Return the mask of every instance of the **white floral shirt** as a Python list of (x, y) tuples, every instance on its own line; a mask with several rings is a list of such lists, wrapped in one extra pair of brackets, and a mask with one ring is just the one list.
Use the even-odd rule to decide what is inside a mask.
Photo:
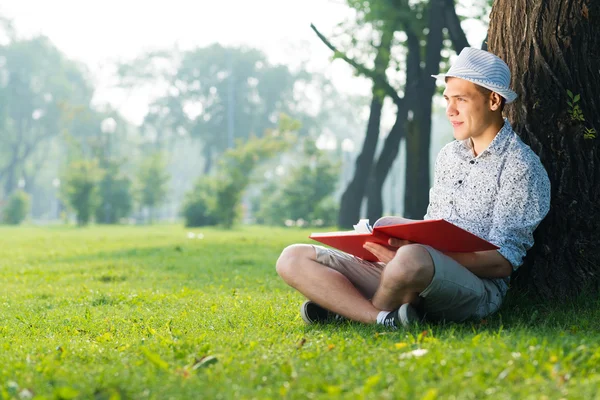
[[(498, 246), (500, 254), (510, 262), (515, 270), (522, 264), (527, 250), (534, 244), (533, 232), (549, 211), (550, 203), (550, 183), (546, 172), (537, 155), (514, 132), (509, 122), (505, 120), (504, 126), (487, 148), (477, 156), (474, 155), (471, 140), (454, 141), (446, 145), (440, 152), (436, 160), (434, 182), (433, 186), (430, 190), (430, 201), (424, 219), (444, 219)], [(496, 279), (496, 283), (505, 295), (508, 279)]]

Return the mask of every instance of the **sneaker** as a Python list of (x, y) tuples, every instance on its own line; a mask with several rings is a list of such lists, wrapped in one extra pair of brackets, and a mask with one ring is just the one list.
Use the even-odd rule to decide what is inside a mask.
[(307, 324), (324, 323), (335, 322), (339, 321), (340, 322), (346, 319), (342, 316), (332, 312), (322, 307), (316, 303), (308, 300), (301, 305), (300, 309), (300, 313), (302, 318)]
[(420, 316), (413, 306), (408, 303), (405, 303), (398, 309), (389, 313), (385, 318), (382, 324), (389, 327), (398, 328), (402, 326), (406, 328), (417, 323), (421, 320)]

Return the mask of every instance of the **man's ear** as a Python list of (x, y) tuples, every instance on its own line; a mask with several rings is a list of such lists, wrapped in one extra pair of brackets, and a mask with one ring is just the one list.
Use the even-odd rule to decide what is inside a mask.
[(502, 98), (499, 94), (495, 92), (491, 92), (489, 100), (490, 110), (495, 111), (500, 110), (502, 105)]

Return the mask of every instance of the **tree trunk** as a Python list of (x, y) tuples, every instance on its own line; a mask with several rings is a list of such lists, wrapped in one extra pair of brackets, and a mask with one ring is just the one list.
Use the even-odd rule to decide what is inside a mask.
[(512, 71), (512, 85), (519, 95), (517, 101), (506, 108), (506, 114), (518, 134), (538, 154), (548, 173), (552, 186), (551, 211), (535, 232), (535, 244), (513, 282), (515, 286), (546, 297), (563, 299), (587, 289), (598, 290), (600, 279), (600, 210), (597, 205), (600, 199), (600, 103), (598, 96), (600, 87), (600, 3), (587, 0), (496, 0), (492, 9), (488, 43), (489, 49), (506, 61)]
[[(426, 212), (429, 197), (430, 181), (430, 156), (432, 98), (435, 92), (435, 81), (431, 76), (439, 71), (439, 65), (441, 58), (441, 51), (443, 47), (444, 5), (444, 0), (431, 0), (429, 8), (429, 31), (427, 35), (427, 45), (425, 53), (425, 67), (419, 70), (418, 86), (416, 90), (416, 99), (412, 103), (413, 119), (409, 124), (406, 139), (406, 175), (404, 216), (407, 218), (422, 219)], [(418, 36), (407, 30), (407, 43), (410, 51), (415, 52), (419, 47)]]
[[(355, 173), (353, 178), (344, 192), (341, 199), (338, 222), (339, 228), (350, 228), (357, 222), (360, 217), (360, 211), (368, 180), (370, 176), (372, 166), (380, 131), (380, 123), (382, 106), (384, 98), (384, 89), (375, 83), (373, 86), (373, 96), (367, 130), (361, 153), (357, 158), (356, 162)], [(385, 71), (389, 63), (390, 53), (393, 37), (394, 30), (384, 28), (381, 41), (375, 60), (375, 71), (385, 77)]]
[(374, 93), (370, 109), (370, 114), (366, 134), (361, 153), (357, 158), (354, 176), (344, 192), (341, 199), (338, 223), (340, 228), (350, 228), (357, 222), (360, 217), (360, 211), (370, 173), (379, 136), (382, 102), (378, 95)]
[(404, 106), (405, 102), (398, 108), (395, 122), (387, 137), (383, 148), (375, 165), (369, 184), (367, 210), (367, 216), (372, 224), (383, 215), (383, 206), (382, 189), (389, 172), (398, 154), (400, 142), (405, 135), (404, 125), (407, 117), (407, 107)]
[[(369, 220), (374, 221), (382, 216), (383, 210), (382, 187), (399, 151), (400, 142), (406, 135), (405, 125), (409, 123), (408, 118), (408, 108), (405, 104), (413, 105), (412, 109), (418, 111), (418, 120), (423, 122), (422, 130), (413, 126), (414, 132), (409, 144), (415, 148), (412, 159), (407, 171), (407, 180), (409, 175), (414, 177), (409, 184), (412, 196), (405, 203), (405, 216), (414, 214), (413, 218), (421, 218), (425, 213), (428, 201), (429, 179), (429, 154), (431, 123), (431, 102), (435, 89), (435, 84), (429, 76), (438, 72), (442, 37), (442, 21), (448, 29), (454, 48), (457, 53), (469, 45), (455, 10), (454, 0), (439, 0), (432, 3), (432, 7), (440, 7), (430, 14), (428, 43), (426, 59), (428, 63), (421, 77), (420, 57), (421, 47), (418, 41), (417, 35), (411, 34), (410, 27), (406, 27), (409, 35), (409, 50), (407, 62), (407, 83), (405, 87), (405, 99), (402, 104), (397, 103), (398, 108), (396, 121), (385, 142), (369, 183), (367, 212)], [(414, 107), (414, 101), (422, 101), (424, 105)], [(420, 87), (422, 81), (427, 82), (426, 86)], [(420, 139), (425, 136), (429, 137), (425, 140)]]
[(420, 47), (413, 47), (408, 50), (406, 65), (406, 72), (407, 78), (405, 86), (405, 95), (401, 102), (396, 101), (397, 111), (396, 120), (385, 141), (377, 161), (370, 180), (368, 193), (367, 214), (369, 220), (373, 223), (383, 215), (383, 199), (382, 192), (383, 186), (393, 164), (399, 152), (399, 148), (402, 140), (406, 137), (406, 126), (408, 122), (408, 112), (411, 107), (411, 103), (416, 99), (418, 87), (420, 71)]

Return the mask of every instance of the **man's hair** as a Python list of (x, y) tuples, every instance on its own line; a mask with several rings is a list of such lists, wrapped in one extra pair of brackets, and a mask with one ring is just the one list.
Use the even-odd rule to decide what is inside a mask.
[[(493, 91), (479, 85), (475, 84), (475, 85), (479, 92), (483, 94), (486, 98), (489, 98), (490, 95)], [(501, 99), (500, 110), (502, 113), (506, 102), (506, 100), (503, 96), (499, 95)]]

